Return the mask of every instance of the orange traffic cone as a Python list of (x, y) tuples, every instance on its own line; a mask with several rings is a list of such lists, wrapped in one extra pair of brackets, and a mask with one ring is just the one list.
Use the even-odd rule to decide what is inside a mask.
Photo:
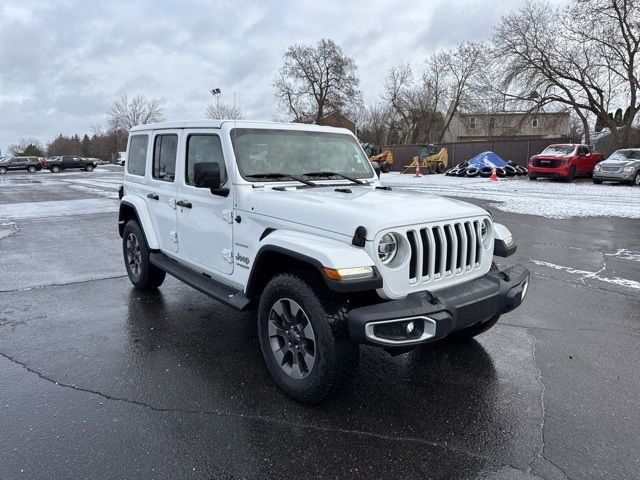
[(420, 168), (419, 164), (416, 164), (415, 175), (415, 177), (421, 177), (422, 175), (421, 176)]
[(497, 176), (496, 171), (497, 170), (493, 169), (491, 174), (490, 176), (490, 180), (493, 181), (497, 181)]

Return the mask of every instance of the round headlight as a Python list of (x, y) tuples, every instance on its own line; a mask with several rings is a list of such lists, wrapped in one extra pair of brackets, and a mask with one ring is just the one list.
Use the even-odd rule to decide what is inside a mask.
[(380, 261), (384, 264), (389, 263), (395, 256), (398, 250), (398, 241), (395, 234), (391, 233), (386, 233), (380, 240), (378, 244), (378, 253)]
[(491, 230), (491, 225), (488, 219), (484, 219), (482, 222), (481, 227), (481, 240), (486, 249), (490, 246), (489, 243), (491, 239), (490, 228)]

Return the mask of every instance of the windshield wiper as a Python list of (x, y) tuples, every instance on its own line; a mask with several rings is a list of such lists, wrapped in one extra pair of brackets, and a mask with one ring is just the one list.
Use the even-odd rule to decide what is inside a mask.
[(300, 176), (289, 174), (272, 172), (270, 173), (262, 173), (256, 174), (246, 175), (246, 177), (260, 179), (291, 179), (300, 182), (309, 186), (316, 186), (318, 185)]
[(303, 173), (302, 175), (309, 177), (327, 177), (336, 176), (350, 181), (357, 184), (361, 185), (365, 185), (367, 183), (353, 177), (336, 172), (330, 171), (321, 171), (319, 172), (313, 172)]

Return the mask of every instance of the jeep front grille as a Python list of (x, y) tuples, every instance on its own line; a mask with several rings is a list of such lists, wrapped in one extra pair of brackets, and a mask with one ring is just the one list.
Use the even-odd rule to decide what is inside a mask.
[(480, 233), (481, 220), (469, 220), (408, 230), (407, 234), (410, 250), (409, 283), (430, 282), (445, 277), (467, 273), (480, 268), (482, 249), (482, 243)]

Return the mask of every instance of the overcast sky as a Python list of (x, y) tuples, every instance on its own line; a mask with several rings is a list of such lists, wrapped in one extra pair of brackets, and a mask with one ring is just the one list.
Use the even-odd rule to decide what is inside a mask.
[(244, 118), (271, 120), (276, 112), (272, 82), (287, 47), (293, 43), (314, 43), (321, 38), (333, 38), (357, 63), (365, 102), (375, 101), (380, 95), (387, 71), (392, 66), (406, 61), (420, 69), (424, 58), (436, 49), (450, 47), (464, 40), (485, 40), (502, 13), (521, 4), (523, 0), (507, 0), (497, 5), (494, 0), (452, 0), (280, 1), (135, 0), (102, 2), (71, 0), (0, 0), (0, 148), (5, 155), (8, 145), (28, 136), (37, 137), (45, 144), (57, 134), (90, 133), (92, 126), (103, 124), (109, 107), (118, 96), (125, 94), (160, 98), (168, 120), (204, 118), (207, 104), (213, 101), (209, 90), (214, 87), (222, 88), (222, 101), (232, 104), (235, 91)]

